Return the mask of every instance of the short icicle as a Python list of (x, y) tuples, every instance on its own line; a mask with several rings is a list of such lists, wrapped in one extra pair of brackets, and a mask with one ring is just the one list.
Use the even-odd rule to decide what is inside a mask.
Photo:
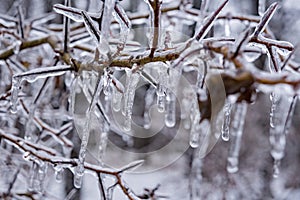
[(228, 158), (227, 159), (227, 171), (230, 173), (236, 173), (238, 170), (239, 158), (239, 152), (241, 144), (241, 140), (243, 132), (244, 124), (247, 110), (247, 106), (246, 102), (236, 103), (234, 117), (232, 122), (231, 141)]
[(231, 103), (226, 103), (223, 110), (224, 114), (224, 120), (222, 126), (221, 132), (221, 136), (224, 141), (228, 141), (229, 139), (230, 129), (231, 113), (232, 107)]
[(176, 97), (174, 93), (172, 91), (168, 90), (167, 92), (166, 101), (166, 108), (165, 121), (165, 125), (168, 127), (174, 127), (176, 123)]
[(169, 80), (168, 84), (169, 84), (167, 91), (166, 89), (166, 93), (165, 118), (165, 125), (168, 127), (174, 127), (176, 123), (176, 92), (177, 86), (179, 82), (181, 73), (181, 69), (177, 70), (179, 69), (174, 68), (170, 67), (172, 68), (169, 68)]
[(101, 76), (99, 74), (95, 90), (89, 107), (86, 113), (86, 120), (84, 125), (82, 139), (78, 160), (78, 165), (75, 170), (74, 179), (74, 187), (79, 188), (80, 188), (82, 184), (82, 180), (84, 173), (84, 164), (86, 153), (88, 142), (90, 132), (91, 120), (94, 109), (99, 97), (101, 91), (103, 87), (103, 80)]

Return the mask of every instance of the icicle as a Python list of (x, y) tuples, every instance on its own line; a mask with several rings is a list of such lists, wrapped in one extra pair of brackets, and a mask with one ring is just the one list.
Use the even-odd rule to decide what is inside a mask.
[(104, 89), (103, 88), (103, 92), (105, 95), (105, 99), (104, 97), (105, 102), (104, 111), (105, 113), (109, 113), (109, 112), (111, 109), (111, 102), (113, 93), (113, 89), (111, 85), (111, 79), (108, 79), (108, 76), (106, 79), (106, 83)]
[(224, 110), (224, 119), (222, 127), (221, 136), (224, 141), (228, 141), (229, 139), (230, 128), (231, 112), (232, 107), (231, 103), (227, 103), (224, 107), (223, 112)]
[(244, 102), (236, 104), (236, 105), (234, 117), (232, 122), (231, 141), (229, 153), (227, 160), (227, 171), (230, 173), (234, 173), (238, 171), (238, 166), (239, 162), (238, 160), (240, 147), (241, 143), (241, 139), (243, 132), (244, 125), (247, 109), (247, 104)]
[(35, 186), (37, 181), (38, 171), (38, 164), (34, 162), (33, 161), (30, 171), (30, 176), (29, 180), (28, 189), (29, 191), (33, 191), (37, 188)]
[(225, 36), (228, 37), (231, 35), (231, 28), (230, 23), (232, 16), (231, 18), (231, 13), (227, 13), (226, 19), (224, 21), (224, 28)]
[(197, 148), (199, 146), (200, 132), (200, 113), (197, 101), (193, 101), (192, 103), (191, 110), (191, 123), (190, 138), (189, 143), (192, 148)]
[(295, 108), (297, 101), (298, 97), (297, 95), (293, 95), (295, 96), (291, 97), (291, 102), (290, 104), (289, 111), (286, 121), (284, 131), (285, 129), (285, 134), (288, 134), (289, 132), (289, 128), (290, 130), (292, 120), (294, 113)]
[(145, 129), (149, 129), (151, 125), (150, 110), (150, 108), (152, 104), (154, 99), (155, 89), (151, 87), (147, 90), (145, 98), (145, 102), (144, 115), (144, 127)]
[(68, 99), (69, 105), (69, 111), (72, 115), (74, 113), (75, 109), (75, 101), (78, 85), (78, 77), (75, 77), (72, 82), (71, 85), (70, 94)]
[(181, 118), (183, 121), (184, 128), (188, 130), (189, 129), (191, 128), (191, 121), (190, 117), (192, 114), (191, 108), (192, 108), (194, 95), (194, 90), (191, 88), (185, 88), (183, 91), (183, 98), (181, 102)]
[(112, 105), (114, 111), (116, 112), (120, 111), (121, 107), (122, 97), (123, 96), (122, 93), (121, 93), (116, 89), (118, 88), (114, 88), (113, 90), (113, 94)]
[(100, 134), (100, 138), (98, 146), (98, 159), (101, 165), (103, 166), (103, 157), (105, 153), (107, 144), (108, 137), (108, 133), (104, 131), (103, 130)]
[(86, 153), (89, 138), (91, 122), (92, 115), (94, 111), (95, 106), (99, 98), (100, 93), (103, 87), (103, 80), (101, 76), (99, 75), (94, 93), (88, 109), (86, 114), (86, 118), (83, 130), (82, 140), (80, 149), (78, 161), (78, 165), (75, 170), (74, 179), (74, 187), (79, 188), (81, 187), (82, 182), (82, 178), (84, 174), (84, 164)]
[(48, 164), (45, 162), (41, 161), (39, 164), (38, 171), (38, 180), (37, 191), (42, 193), (44, 188), (44, 181), (47, 174)]
[(176, 123), (176, 97), (174, 93), (172, 91), (168, 90), (167, 89), (166, 104), (166, 108), (165, 121), (165, 125), (168, 127), (174, 127)]
[(294, 102), (294, 98), (284, 96), (273, 92), (270, 96), (271, 102), (272, 102), (271, 106), (270, 117), (270, 133), (269, 138), (271, 146), (271, 156), (273, 157), (274, 161), (274, 165), (273, 167), (274, 171), (273, 176), (276, 177), (279, 175), (280, 169), (279, 171), (280, 163), (281, 159), (284, 157), (284, 153), (286, 142), (286, 130), (289, 119), (292, 112)]
[(168, 127), (174, 127), (176, 123), (176, 91), (180, 78), (181, 72), (180, 68), (179, 70), (174, 68), (169, 68), (168, 87), (167, 91), (166, 92), (166, 103), (165, 107), (166, 111), (165, 116), (165, 125)]
[(60, 164), (56, 164), (58, 165), (54, 166), (55, 173), (55, 177), (56, 181), (60, 183), (61, 181), (62, 183), (63, 178), (63, 174), (64, 170), (62, 166)]
[(104, 6), (103, 15), (101, 30), (103, 34), (102, 37), (108, 38), (110, 30), (110, 26), (112, 18), (112, 15), (115, 4), (115, 0), (106, 0)]
[(134, 101), (135, 91), (137, 84), (138, 84), (140, 75), (137, 73), (133, 73), (131, 72), (133, 71), (129, 70), (125, 72), (127, 73), (126, 83), (126, 89), (124, 99), (124, 103), (123, 112), (122, 112), (125, 117), (124, 125), (123, 127), (125, 131), (130, 131), (131, 129), (131, 120), (133, 103)]
[(23, 79), (17, 78), (13, 78), (12, 81), (11, 98), (10, 105), (11, 103), (11, 112), (15, 114), (17, 113), (17, 107), (18, 95), (21, 83), (21, 80)]
[(258, 14), (261, 16), (263, 16), (266, 9), (266, 0), (259, 0), (258, 3)]
[(199, 126), (200, 120), (200, 115), (196, 114), (192, 122), (190, 133), (190, 141), (189, 143), (192, 148), (195, 148), (199, 147), (200, 133), (201, 135), (200, 130), (200, 124)]
[(124, 47), (126, 43), (127, 38), (129, 34), (131, 26), (131, 23), (125, 11), (119, 4), (120, 3), (116, 3), (115, 8), (115, 12), (113, 12), (113, 14), (118, 23), (119, 23), (120, 27), (120, 38), (119, 38), (121, 43), (118, 44), (118, 52), (120, 52)]
[(105, 119), (101, 116), (100, 121), (101, 126), (100, 128), (101, 134), (100, 132), (100, 137), (98, 143), (98, 160), (102, 166), (104, 165), (103, 161), (103, 157), (105, 153), (108, 140), (108, 133), (110, 128), (109, 125)]
[(36, 130), (35, 124), (34, 121), (34, 110), (30, 112), (28, 118), (28, 119), (25, 126), (25, 133), (24, 138), (25, 140), (33, 142), (33, 134)]
[(270, 96), (271, 104), (270, 119), (270, 127), (273, 128), (275, 127), (274, 123), (275, 113), (278, 102), (278, 96), (273, 93), (271, 93)]
[(163, 112), (165, 111), (165, 103), (166, 93), (167, 79), (168, 81), (167, 66), (165, 64), (161, 64), (160, 66), (159, 64), (159, 70), (158, 68), (159, 76), (159, 81), (158, 86), (156, 91), (157, 97), (157, 105), (158, 111), (162, 113)]

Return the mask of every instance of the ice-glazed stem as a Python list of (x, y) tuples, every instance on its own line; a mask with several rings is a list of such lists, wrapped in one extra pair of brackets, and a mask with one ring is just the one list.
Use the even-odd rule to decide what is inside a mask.
[(236, 104), (236, 105), (234, 116), (232, 123), (231, 139), (229, 153), (227, 160), (227, 171), (230, 173), (234, 173), (238, 171), (239, 158), (239, 153), (241, 144), (241, 140), (243, 132), (244, 125), (247, 109), (247, 104), (244, 102)]
[(83, 175), (84, 175), (84, 164), (86, 153), (89, 138), (91, 122), (92, 115), (93, 113), (101, 91), (103, 87), (103, 80), (101, 75), (99, 74), (95, 90), (91, 100), (90, 105), (86, 113), (86, 117), (84, 126), (83, 130), (81, 146), (80, 148), (78, 160), (78, 165), (75, 170), (74, 181), (74, 187), (79, 188), (81, 187)]
[(131, 129), (131, 124), (132, 110), (135, 94), (135, 90), (137, 85), (139, 81), (140, 76), (139, 73), (133, 73), (133, 71), (132, 70), (128, 70), (127, 72), (126, 70), (127, 76), (126, 85), (126, 89), (124, 97), (124, 101), (123, 114), (125, 117), (124, 125), (123, 127), (125, 131), (130, 131)]
[(229, 139), (230, 129), (231, 113), (232, 107), (231, 103), (227, 103), (227, 105), (226, 103), (223, 110), (224, 114), (224, 120), (222, 126), (221, 132), (221, 136), (224, 141), (228, 141)]
[(271, 156), (273, 157), (274, 161), (274, 171), (273, 176), (276, 177), (279, 175), (280, 169), (279, 171), (280, 163), (281, 159), (283, 158), (285, 153), (284, 152), (286, 144), (286, 127), (288, 130), (287, 124), (290, 119), (289, 118), (291, 117), (294, 104), (294, 97), (290, 97), (283, 95), (279, 93), (274, 92), (270, 94), (271, 103), (270, 120), (270, 133), (269, 138), (271, 146)]

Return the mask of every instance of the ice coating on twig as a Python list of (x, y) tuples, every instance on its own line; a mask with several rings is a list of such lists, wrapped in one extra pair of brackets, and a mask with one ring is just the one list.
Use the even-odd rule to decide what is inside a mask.
[[(67, 17), (77, 22), (83, 22), (84, 20), (81, 14), (82, 10), (80, 9), (75, 8), (62, 5), (63, 4), (55, 4), (53, 7), (54, 11)], [(97, 18), (100, 17), (100, 14), (94, 13), (89, 13), (87, 14), (93, 18)]]
[(57, 76), (64, 74), (66, 71), (70, 71), (74, 69), (73, 68), (69, 66), (65, 65), (59, 65), (61, 66), (56, 66), (44, 68), (37, 68), (18, 74), (14, 75), (12, 81), (11, 94), (12, 92), (11, 99), (11, 110), (12, 114), (17, 112), (17, 107), (18, 95), (21, 85), (23, 81), (33, 82), (37, 80), (38, 79), (50, 77)]

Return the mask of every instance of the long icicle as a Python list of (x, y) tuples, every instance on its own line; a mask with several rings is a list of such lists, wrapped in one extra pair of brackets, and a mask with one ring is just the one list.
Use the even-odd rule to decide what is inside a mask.
[(232, 137), (231, 141), (228, 158), (227, 159), (227, 170), (229, 173), (233, 173), (237, 172), (239, 168), (238, 169), (239, 159), (238, 161), (240, 147), (241, 145), (241, 138), (243, 133), (244, 123), (246, 115), (247, 109), (247, 104), (244, 102), (236, 104), (236, 106), (235, 113), (232, 124), (231, 139)]
[(131, 129), (131, 125), (132, 109), (134, 100), (135, 92), (136, 87), (139, 81), (139, 77), (140, 77), (139, 73), (135, 73), (131, 70), (128, 70), (127, 72), (126, 89), (124, 97), (124, 101), (123, 114), (125, 117), (124, 125), (123, 127), (125, 131), (130, 131)]
[(78, 159), (78, 165), (75, 170), (74, 181), (74, 187), (79, 188), (80, 188), (82, 184), (82, 180), (84, 173), (84, 164), (86, 153), (88, 142), (90, 131), (91, 121), (92, 115), (93, 113), (101, 91), (103, 87), (103, 81), (102, 76), (103, 75), (99, 74), (95, 90), (89, 107), (86, 114), (86, 118), (84, 126), (83, 131), (81, 146)]
[(289, 97), (281, 95), (275, 92), (273, 92), (270, 96), (271, 103), (270, 120), (270, 133), (269, 138), (271, 146), (271, 155), (274, 160), (273, 171), (273, 176), (274, 178), (278, 177), (278, 176), (280, 172), (280, 163), (282, 159), (284, 156), (284, 152), (286, 144), (286, 133), (288, 130), (288, 125), (290, 124), (291, 116), (292, 118), (294, 104), (296, 103), (294, 97)]
[(156, 91), (157, 97), (157, 108), (159, 112), (163, 113), (165, 110), (166, 92), (168, 76), (167, 72), (167, 68), (166, 64), (161, 64), (159, 67), (158, 71), (159, 75), (159, 79), (158, 86)]

